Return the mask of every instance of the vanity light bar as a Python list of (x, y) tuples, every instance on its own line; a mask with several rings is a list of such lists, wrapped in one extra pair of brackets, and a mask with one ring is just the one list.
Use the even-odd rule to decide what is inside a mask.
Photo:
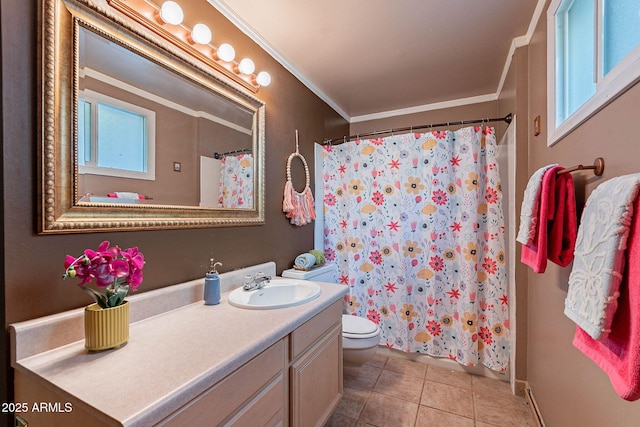
[(183, 22), (184, 15), (183, 11), (179, 4), (174, 1), (165, 1), (162, 5), (159, 11), (158, 15), (161, 21), (174, 25), (179, 25)]
[(193, 30), (181, 23), (183, 15), (182, 9), (175, 1), (165, 1), (160, 8), (146, 0), (107, 0), (109, 5), (181, 49), (255, 93), (263, 86), (269, 86), (272, 77), (265, 71), (259, 72), (257, 76), (254, 74), (255, 66), (249, 58), (245, 58), (239, 63), (234, 61), (235, 51), (231, 45), (224, 43), (218, 48), (209, 43), (211, 39), (211, 30), (204, 24), (196, 24)]

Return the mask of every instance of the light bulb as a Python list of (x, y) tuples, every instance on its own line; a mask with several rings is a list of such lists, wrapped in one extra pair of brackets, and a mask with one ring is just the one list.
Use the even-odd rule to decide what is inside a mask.
[(182, 9), (179, 4), (174, 1), (165, 1), (162, 5), (160, 11), (160, 16), (163, 21), (169, 24), (175, 25), (179, 25), (183, 21), (184, 15)]
[(253, 73), (255, 69), (255, 65), (253, 61), (249, 58), (245, 58), (240, 61), (240, 62), (238, 66), (239, 71), (245, 75), (249, 75)]
[(201, 23), (197, 23), (193, 28), (191, 35), (192, 40), (197, 43), (202, 44), (207, 44), (211, 41), (212, 37), (212, 33), (207, 25)]
[(228, 62), (232, 62), (235, 57), (235, 49), (231, 45), (227, 43), (223, 43), (218, 47), (217, 52), (217, 56), (222, 60)]
[(269, 73), (265, 71), (260, 71), (262, 72), (259, 72), (256, 78), (256, 82), (261, 86), (268, 86), (271, 82), (271, 77)]

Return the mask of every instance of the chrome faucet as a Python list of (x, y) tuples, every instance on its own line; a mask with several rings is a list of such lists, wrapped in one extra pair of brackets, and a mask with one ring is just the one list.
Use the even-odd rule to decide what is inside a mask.
[(272, 277), (264, 275), (262, 272), (258, 272), (254, 277), (250, 275), (245, 275), (243, 286), (243, 290), (250, 291), (263, 288), (267, 284), (268, 284)]

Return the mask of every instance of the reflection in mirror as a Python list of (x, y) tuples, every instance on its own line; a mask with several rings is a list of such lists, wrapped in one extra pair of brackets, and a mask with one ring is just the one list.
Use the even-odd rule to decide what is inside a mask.
[(201, 227), (264, 224), (264, 165), (265, 105), (240, 85), (194, 58), (176, 50), (165, 41), (111, 10), (104, 0), (42, 0), (42, 50), (53, 54), (43, 55), (41, 90), (42, 104), (42, 123), (51, 124), (42, 127), (39, 233), (62, 233), (95, 231)]
[[(253, 208), (253, 161), (249, 159), (250, 154), (242, 155), (238, 162), (231, 161), (234, 157), (215, 158), (214, 153), (252, 146), (253, 126), (253, 111), (224, 98), (124, 48), (81, 26), (79, 36), (78, 155), (78, 200), (135, 203), (236, 208)], [(176, 162), (180, 164), (179, 171), (173, 166)]]
[(201, 170), (210, 171), (214, 175), (209, 178), (201, 178), (201, 183), (211, 183), (216, 191), (207, 191), (201, 188), (201, 194), (218, 194), (217, 199), (200, 201), (204, 205), (212, 205), (225, 208), (240, 208), (253, 205), (253, 173), (254, 165), (253, 156), (251, 148), (246, 148), (222, 153), (215, 152), (213, 160), (207, 157), (201, 157), (201, 161), (210, 162), (207, 166), (201, 164)]

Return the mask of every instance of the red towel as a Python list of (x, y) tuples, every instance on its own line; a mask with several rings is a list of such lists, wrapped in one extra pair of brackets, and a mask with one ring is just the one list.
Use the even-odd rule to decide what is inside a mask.
[(625, 257), (626, 265), (619, 291), (618, 306), (611, 325), (611, 331), (603, 341), (596, 341), (578, 326), (572, 344), (598, 365), (608, 375), (615, 390), (624, 400), (634, 401), (640, 398), (640, 217), (638, 213), (640, 208), (640, 196), (633, 204), (634, 214), (629, 231), (628, 244)]
[(549, 230), (548, 241), (548, 259), (560, 266), (565, 267), (573, 260), (575, 247), (577, 236), (577, 217), (574, 184), (571, 173), (566, 173), (556, 177), (555, 188), (555, 216)]
[(568, 173), (557, 176), (557, 172), (564, 168), (560, 166), (555, 166), (546, 171), (542, 180), (540, 195), (540, 208), (538, 212), (537, 229), (536, 236), (531, 244), (522, 246), (521, 262), (529, 266), (537, 273), (543, 273), (546, 269), (547, 259), (563, 267), (569, 264), (573, 258), (573, 254), (577, 233), (577, 222), (575, 196), (572, 175)]

